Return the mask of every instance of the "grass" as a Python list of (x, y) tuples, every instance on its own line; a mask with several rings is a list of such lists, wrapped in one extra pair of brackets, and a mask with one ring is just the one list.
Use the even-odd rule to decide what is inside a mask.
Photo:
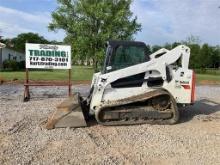
[(216, 84), (220, 84), (220, 75), (216, 75), (204, 74), (196, 74), (196, 79), (198, 83), (200, 83), (204, 81), (214, 82)]
[(201, 74), (214, 75), (220, 75), (220, 69), (194, 69), (196, 73)]
[[(39, 71), (34, 70), (36, 71), (30, 71), (29, 76), (30, 74), (30, 80), (67, 80), (68, 78), (68, 71), (66, 70), (49, 70)], [(75, 81), (84, 81), (91, 80), (93, 75), (94, 71), (92, 67), (80, 66), (73, 66), (72, 69), (72, 80)], [(220, 84), (220, 72), (216, 70), (214, 75), (212, 71), (206, 71), (205, 75), (197, 72), (196, 77), (197, 83), (201, 84), (204, 83), (216, 84)], [(15, 79), (20, 80), (24, 80), (25, 78), (25, 72), (23, 71), (2, 71), (4, 72), (0, 72), (0, 80), (1, 78), (4, 80), (13, 80)]]
[(207, 69), (203, 70), (199, 69), (195, 69), (196, 73), (196, 79), (198, 84), (220, 84), (220, 70), (218, 69)]
[[(32, 80), (67, 80), (68, 78), (68, 70), (47, 70), (41, 71), (37, 70), (33, 71), (33, 70), (29, 72), (29, 79)], [(72, 72), (71, 76), (72, 80), (77, 81), (91, 80), (93, 75), (94, 71), (92, 67), (80, 66), (73, 66), (72, 68)], [(24, 80), (25, 78), (25, 71), (3, 71), (1, 72), (0, 73), (0, 78), (2, 78), (4, 80), (13, 80), (15, 79), (20, 80)]]

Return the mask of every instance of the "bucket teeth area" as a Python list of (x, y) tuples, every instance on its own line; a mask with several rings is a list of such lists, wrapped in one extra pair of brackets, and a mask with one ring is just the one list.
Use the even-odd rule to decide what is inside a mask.
[(62, 103), (57, 106), (57, 110), (48, 118), (46, 125), (46, 129), (50, 129), (66, 127), (83, 127), (87, 126), (84, 116), (80, 101), (80, 97), (78, 93), (76, 93), (71, 97), (69, 98), (64, 100)]

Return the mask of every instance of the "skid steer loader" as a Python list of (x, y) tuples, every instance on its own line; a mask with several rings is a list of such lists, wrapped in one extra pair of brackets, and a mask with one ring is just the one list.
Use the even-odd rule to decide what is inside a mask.
[(58, 127), (82, 127), (87, 126), (87, 122), (90, 116), (94, 116), (98, 123), (105, 125), (120, 125), (149, 123), (152, 124), (174, 124), (178, 122), (179, 116), (178, 107), (193, 104), (195, 97), (195, 75), (193, 71), (188, 68), (190, 53), (190, 49), (184, 45), (180, 45), (171, 50), (163, 48), (149, 55), (147, 51), (145, 43), (134, 41), (108, 41), (106, 47), (106, 54), (104, 64), (102, 71), (94, 74), (89, 95), (85, 98), (81, 97), (80, 93), (76, 93), (70, 98), (66, 100), (58, 106), (56, 111), (49, 117), (46, 126), (47, 130)]

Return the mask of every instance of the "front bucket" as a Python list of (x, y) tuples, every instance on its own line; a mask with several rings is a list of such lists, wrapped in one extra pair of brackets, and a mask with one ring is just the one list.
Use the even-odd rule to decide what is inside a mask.
[(65, 100), (59, 105), (57, 106), (57, 110), (49, 117), (47, 122), (46, 125), (46, 129), (50, 129), (68, 127), (83, 127), (87, 126), (86, 122), (81, 105), (80, 101), (80, 97), (78, 93), (75, 93), (73, 96)]

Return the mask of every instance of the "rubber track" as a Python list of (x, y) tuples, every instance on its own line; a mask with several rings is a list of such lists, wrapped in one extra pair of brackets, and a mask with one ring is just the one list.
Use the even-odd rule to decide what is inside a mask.
[[(179, 114), (175, 99), (174, 99), (172, 95), (166, 91), (161, 89), (154, 91), (128, 98), (119, 100), (112, 102), (108, 102), (103, 105), (95, 114), (96, 119), (100, 124), (105, 125), (125, 125), (142, 124), (146, 124), (144, 123), (150, 124), (154, 124), (169, 125), (177, 123), (179, 119)], [(169, 95), (171, 104), (169, 109), (171, 110), (172, 114), (172, 118), (166, 119), (152, 119), (142, 120), (144, 119), (133, 121), (135, 120), (129, 120), (125, 121), (123, 120), (115, 121), (103, 122), (100, 118), (100, 113), (107, 108), (125, 105), (131, 103), (140, 101), (144, 101), (160, 95)], [(157, 111), (156, 109), (155, 111)]]

